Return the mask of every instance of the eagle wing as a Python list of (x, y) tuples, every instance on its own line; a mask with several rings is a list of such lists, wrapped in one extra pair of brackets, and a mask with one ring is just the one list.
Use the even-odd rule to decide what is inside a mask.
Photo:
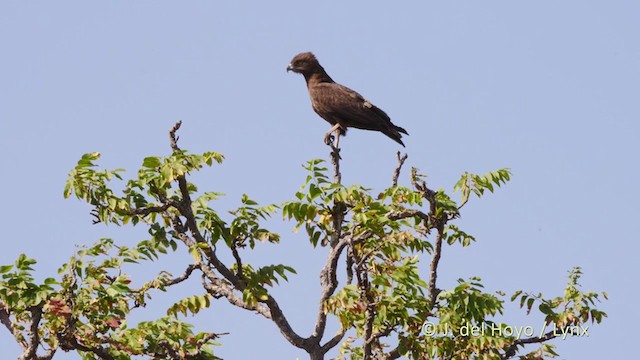
[(315, 84), (309, 89), (311, 97), (313, 109), (323, 118), (332, 124), (340, 123), (344, 128), (351, 127), (368, 130), (375, 130), (382, 131), (389, 127), (393, 127), (389, 116), (383, 111), (362, 97), (359, 93), (340, 84), (323, 82), (324, 83)]

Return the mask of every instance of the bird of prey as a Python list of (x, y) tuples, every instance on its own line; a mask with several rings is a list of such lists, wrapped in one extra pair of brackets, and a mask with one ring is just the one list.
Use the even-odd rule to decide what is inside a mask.
[(393, 124), (386, 113), (368, 101), (355, 91), (333, 81), (311, 52), (305, 52), (294, 56), (286, 70), (302, 74), (305, 78), (314, 111), (321, 117), (332, 125), (331, 129), (324, 135), (324, 141), (328, 146), (332, 141), (332, 133), (336, 132), (336, 147), (338, 147), (340, 135), (345, 135), (348, 127), (381, 132), (404, 147), (401, 134), (408, 134), (405, 129)]

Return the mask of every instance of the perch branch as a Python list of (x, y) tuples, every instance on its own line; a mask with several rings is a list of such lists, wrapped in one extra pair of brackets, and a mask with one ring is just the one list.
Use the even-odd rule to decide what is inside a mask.
[(338, 184), (341, 183), (340, 162), (341, 158), (340, 153), (340, 148), (339, 148), (332, 143), (328, 143), (331, 149), (330, 155), (331, 159), (331, 163), (333, 164), (334, 170), (334, 182)]

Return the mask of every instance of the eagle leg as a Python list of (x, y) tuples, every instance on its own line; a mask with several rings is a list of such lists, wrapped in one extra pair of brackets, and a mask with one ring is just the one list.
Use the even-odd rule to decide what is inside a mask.
[(332, 144), (334, 140), (334, 136), (330, 133), (332, 132), (329, 132), (325, 134), (323, 140), (326, 145), (330, 145)]
[[(324, 143), (327, 145), (331, 145), (334, 139), (333, 138), (332, 133), (335, 132), (335, 131), (340, 129), (340, 124), (336, 123), (329, 131), (328, 130), (324, 136)], [(337, 136), (337, 140), (339, 143), (340, 132), (338, 130)], [(337, 148), (337, 143), (336, 146)]]

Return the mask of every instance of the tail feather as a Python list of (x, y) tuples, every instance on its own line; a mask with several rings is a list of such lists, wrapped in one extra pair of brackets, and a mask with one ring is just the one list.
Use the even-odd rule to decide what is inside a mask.
[(403, 128), (392, 124), (392, 125), (396, 131), (404, 134), (409, 135), (407, 131)]
[[(384, 129), (386, 130), (382, 131), (384, 134), (396, 142), (404, 147), (406, 147), (405, 146), (401, 139), (401, 134), (400, 136), (399, 130), (393, 129)], [(403, 130), (405, 129), (399, 128)], [(403, 131), (405, 134), (407, 133)]]

